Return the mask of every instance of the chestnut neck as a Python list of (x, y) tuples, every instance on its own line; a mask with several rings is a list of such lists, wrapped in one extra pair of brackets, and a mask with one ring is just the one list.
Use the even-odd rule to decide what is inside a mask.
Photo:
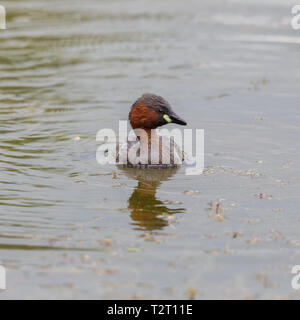
[[(143, 129), (147, 134), (148, 135), (143, 135), (143, 134), (139, 136), (138, 137), (141, 144), (148, 144), (148, 148), (151, 148), (151, 146), (158, 145), (159, 143), (159, 137), (156, 129), (144, 128)], [(135, 128), (134, 131), (136, 130)]]

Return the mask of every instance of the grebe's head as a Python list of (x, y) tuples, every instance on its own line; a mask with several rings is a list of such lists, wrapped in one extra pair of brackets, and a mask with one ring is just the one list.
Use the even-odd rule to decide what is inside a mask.
[(176, 123), (182, 125), (186, 125), (187, 123), (177, 115), (175, 113), (168, 102), (160, 96), (152, 94), (144, 94), (133, 104), (130, 111), (129, 116), (130, 123), (133, 129), (141, 128), (142, 129), (154, 129), (160, 126), (170, 123)]

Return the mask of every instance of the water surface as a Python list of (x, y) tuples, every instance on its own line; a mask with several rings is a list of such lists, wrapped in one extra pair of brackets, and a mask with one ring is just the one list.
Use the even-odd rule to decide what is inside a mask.
[[(1, 298), (133, 299), (138, 298), (187, 299), (196, 294), (196, 298), (283, 298), (296, 299), (300, 296), (291, 287), (291, 267), (300, 263), (299, 209), (300, 205), (299, 86), (300, 32), (291, 29), (290, 24), (292, 1), (208, 0), (184, 2), (179, 0), (153, 1), (148, 0), (82, 1), (30, 1), (2, 1), (7, 10), (7, 30), (0, 30), (0, 191), (0, 263), (7, 268), (7, 290), (0, 292)], [(144, 92), (152, 92), (164, 96), (192, 128), (205, 128), (205, 173), (200, 176), (186, 176), (184, 169), (147, 173), (99, 165), (95, 158), (97, 148), (96, 135), (101, 128), (118, 128), (118, 120), (125, 120), (132, 102)]]

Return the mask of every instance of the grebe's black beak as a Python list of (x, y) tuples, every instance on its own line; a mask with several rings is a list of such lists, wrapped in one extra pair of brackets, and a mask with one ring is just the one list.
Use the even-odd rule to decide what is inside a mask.
[(173, 112), (169, 114), (169, 118), (170, 118), (172, 123), (175, 123), (181, 125), (187, 125), (187, 124), (183, 119)]

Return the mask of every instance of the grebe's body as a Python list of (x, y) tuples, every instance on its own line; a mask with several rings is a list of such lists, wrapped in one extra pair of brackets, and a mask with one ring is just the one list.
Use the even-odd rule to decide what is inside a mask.
[(145, 94), (132, 105), (129, 115), (129, 121), (135, 133), (134, 137), (129, 137), (127, 142), (121, 145), (117, 154), (117, 161), (128, 167), (147, 169), (159, 169), (176, 167), (182, 163), (183, 157), (183, 153), (179, 147), (174, 141), (174, 139), (158, 135), (156, 128), (169, 123), (175, 123), (186, 126), (186, 122), (174, 113), (169, 103), (161, 97), (151, 94)]
[[(164, 136), (158, 136), (158, 143), (154, 145), (152, 142), (151, 149), (147, 148), (144, 152), (142, 147), (143, 143), (137, 137), (135, 141), (128, 141), (122, 144), (119, 151), (119, 155), (120, 159), (127, 157), (124, 166), (136, 168), (147, 169), (159, 169), (177, 167), (182, 163), (183, 159), (183, 155), (182, 151), (178, 145), (174, 141), (174, 140)], [(151, 157), (151, 152), (159, 155), (158, 161), (153, 161)], [(128, 157), (129, 153), (137, 155), (133, 160)]]

